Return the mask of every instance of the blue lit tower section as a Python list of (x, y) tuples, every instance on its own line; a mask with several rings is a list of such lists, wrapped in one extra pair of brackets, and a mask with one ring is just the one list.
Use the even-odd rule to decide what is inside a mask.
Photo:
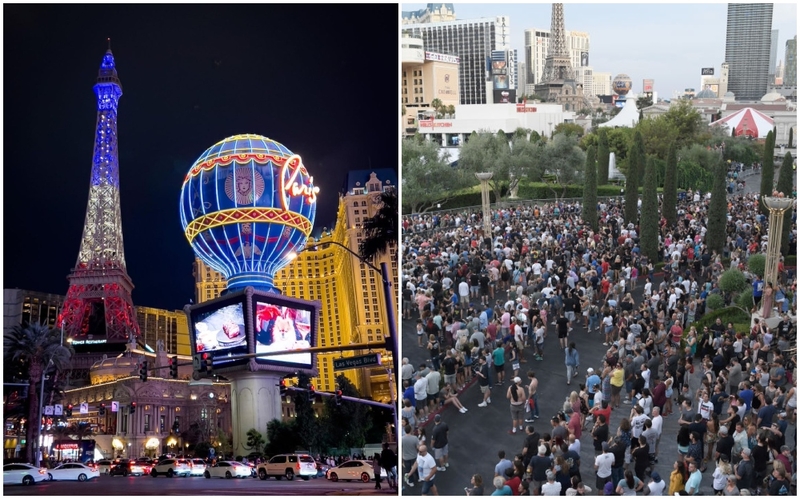
[(120, 207), (117, 126), (117, 108), (122, 91), (109, 41), (109, 47), (102, 60), (94, 90), (97, 100), (97, 116), (89, 195), (83, 234), (76, 266), (68, 277), (70, 284), (61, 318), (65, 332), (71, 338), (77, 350), (104, 343), (126, 343), (130, 337), (139, 334), (131, 297), (133, 285), (126, 271)]

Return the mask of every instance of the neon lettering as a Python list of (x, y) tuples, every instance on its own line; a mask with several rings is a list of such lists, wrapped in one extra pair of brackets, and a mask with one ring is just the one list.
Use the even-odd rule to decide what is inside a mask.
[[(319, 187), (313, 185), (313, 177), (309, 176), (309, 186), (296, 181), (301, 169), (303, 168), (302, 161), (299, 155), (291, 155), (284, 163), (280, 173), (280, 189), (282, 193), (288, 192), (292, 196), (302, 196), (306, 198), (306, 202), (310, 204), (315, 202)], [(287, 203), (283, 194), (280, 199), (284, 210), (288, 210)], [(294, 162), (296, 167), (287, 180), (285, 177)]]

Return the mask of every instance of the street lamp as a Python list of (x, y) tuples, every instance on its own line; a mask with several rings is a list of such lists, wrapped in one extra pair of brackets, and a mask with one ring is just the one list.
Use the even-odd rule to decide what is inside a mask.
[(315, 243), (305, 247), (298, 252), (293, 252), (288, 255), (291, 260), (295, 259), (301, 252), (311, 249), (316, 250), (320, 245), (331, 244), (340, 247), (358, 259), (362, 263), (380, 275), (382, 279), (385, 305), (387, 312), (388, 329), (392, 344), (392, 372), (389, 373), (389, 384), (395, 423), (395, 427), (398, 428), (398, 423), (396, 403), (397, 399), (393, 378), (397, 372), (398, 340), (396, 326), (395, 309), (393, 303), (392, 286), (387, 264), (382, 261), (380, 269), (344, 244), (334, 241), (327, 241), (323, 243)]
[(780, 251), (782, 235), (782, 229), (784, 221), (784, 213), (792, 207), (795, 202), (793, 198), (786, 197), (773, 191), (772, 196), (762, 196), (762, 200), (769, 211), (768, 240), (766, 260), (764, 274), (764, 281), (767, 282), (777, 283), (778, 264), (780, 259)]

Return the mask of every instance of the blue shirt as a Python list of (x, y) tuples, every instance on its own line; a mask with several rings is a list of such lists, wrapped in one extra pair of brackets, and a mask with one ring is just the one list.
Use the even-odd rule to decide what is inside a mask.
[(696, 471), (692, 473), (686, 483), (684, 490), (688, 493), (690, 489), (694, 489), (693, 495), (699, 495), (701, 479), (702, 479), (702, 475), (700, 471), (696, 469)]
[(746, 411), (749, 412), (751, 411), (751, 406), (754, 395), (753, 391), (749, 389), (739, 391), (739, 396), (745, 401), (746, 407)]
[(403, 393), (403, 398), (408, 399), (411, 403), (412, 407), (415, 407), (415, 402), (414, 389), (413, 384), (407, 388), (406, 389)]
[(511, 496), (512, 494), (511, 488), (507, 485), (504, 485), (501, 489), (497, 489), (490, 495), (495, 496)]
[(757, 279), (757, 280), (753, 282), (753, 296), (756, 297), (761, 297), (763, 293), (763, 283), (764, 282), (759, 279)]
[(504, 347), (497, 347), (492, 353), (494, 364), (496, 366), (500, 366), (504, 365), (504, 358), (505, 352), (503, 348)]
[(589, 393), (593, 394), (597, 391), (593, 388), (597, 384), (598, 386), (601, 382), (601, 381), (600, 377), (596, 374), (594, 374), (588, 377), (587, 380), (586, 386), (589, 392)]

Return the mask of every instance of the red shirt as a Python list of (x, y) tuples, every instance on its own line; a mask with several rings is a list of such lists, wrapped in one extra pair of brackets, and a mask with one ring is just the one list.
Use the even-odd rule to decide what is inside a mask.
[(568, 423), (568, 427), (574, 435), (575, 435), (576, 439), (580, 439), (581, 435), (582, 428), (580, 420), (580, 413), (576, 412), (573, 412)]
[(519, 476), (515, 476), (510, 479), (506, 481), (505, 481), (504, 485), (508, 485), (511, 489), (513, 495), (519, 495), (519, 486), (521, 482), (521, 480)]
[(605, 415), (606, 423), (610, 423), (610, 416), (612, 408), (610, 404), (606, 409), (602, 409), (602, 405), (596, 409), (593, 407), (592, 413), (596, 421), (600, 414)]

